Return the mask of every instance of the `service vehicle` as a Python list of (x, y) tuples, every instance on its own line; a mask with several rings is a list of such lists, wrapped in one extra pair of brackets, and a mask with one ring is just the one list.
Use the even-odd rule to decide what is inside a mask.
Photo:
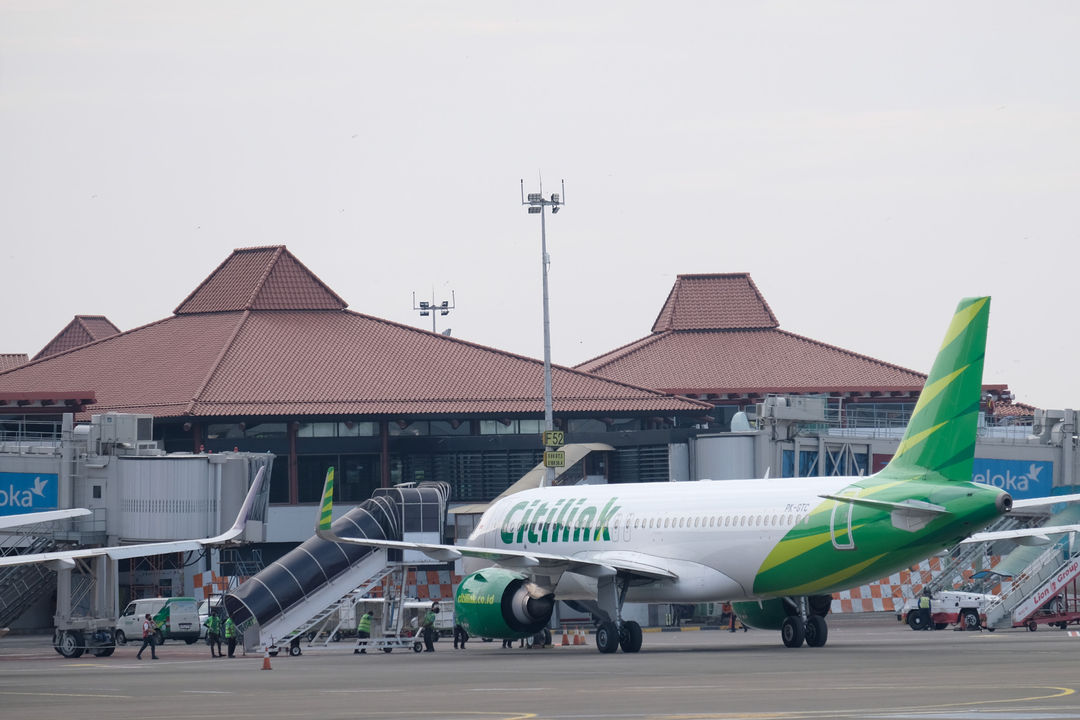
[(183, 640), (189, 644), (196, 642), (200, 637), (200, 627), (197, 601), (191, 597), (181, 597), (167, 598), (160, 597), (139, 599), (130, 602), (117, 621), (114, 636), (117, 644), (122, 645), (129, 641), (142, 641), (142, 623), (145, 615), (149, 613), (157, 626), (156, 635), (158, 645), (167, 639)]
[(997, 599), (997, 595), (948, 590), (935, 592), (931, 598), (931, 621), (928, 625), (919, 610), (919, 596), (909, 598), (897, 612), (897, 621), (906, 622), (912, 630), (944, 629), (953, 624), (958, 624), (963, 630), (978, 630), (985, 626), (985, 613), (989, 604)]

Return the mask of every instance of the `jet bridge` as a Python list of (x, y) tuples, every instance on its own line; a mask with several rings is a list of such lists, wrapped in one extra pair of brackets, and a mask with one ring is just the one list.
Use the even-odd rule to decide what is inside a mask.
[[(252, 650), (287, 645), (291, 655), (300, 655), (300, 631), (318, 619), (321, 613), (359, 587), (385, 576), (388, 564), (404, 562), (411, 564), (432, 563), (423, 554), (412, 551), (384, 550), (352, 544), (338, 544), (313, 536), (223, 597), (224, 609), (243, 634), (245, 647)], [(441, 543), (450, 488), (447, 483), (438, 482), (378, 489), (372, 497), (351, 510), (332, 524), (333, 532), (342, 537), (433, 543)]]

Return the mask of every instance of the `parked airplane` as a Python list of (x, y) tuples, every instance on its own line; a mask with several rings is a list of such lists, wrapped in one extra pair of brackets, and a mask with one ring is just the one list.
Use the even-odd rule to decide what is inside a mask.
[[(0, 557), (0, 566), (48, 562), (60, 567), (73, 567), (75, 559), (107, 555), (113, 559), (122, 559), (155, 555), (166, 553), (198, 550), (204, 547), (225, 543), (240, 535), (243, 531), (261, 485), (265, 468), (260, 468), (257, 473), (233, 524), (226, 532), (213, 537), (198, 539), (135, 544), (104, 547), (86, 548), (30, 554), (13, 554)], [(19, 518), (27, 518), (29, 515), (20, 515)], [(68, 511), (53, 511), (62, 513)]]
[(0, 529), (26, 526), (34, 524), (88, 515), (92, 513), (89, 509), (76, 508), (62, 510), (44, 511), (4, 516), (0, 517)]
[[(345, 517), (331, 527), (333, 470), (328, 471), (316, 533), (326, 540), (380, 547), (418, 550), (439, 561), (464, 559), (466, 573), (454, 598), (456, 618), (472, 635), (511, 638), (532, 635), (548, 625), (556, 599), (574, 601), (599, 619), (595, 641), (601, 653), (639, 651), (643, 640), (639, 623), (621, 618), (623, 602), (684, 603), (731, 601), (739, 618), (750, 627), (779, 630), (786, 647), (825, 646), (831, 593), (880, 579), (964, 540), (1015, 506), (1011, 497), (1000, 489), (971, 481), (989, 306), (989, 297), (961, 300), (898, 449), (886, 468), (870, 476), (782, 478), (709, 482), (619, 484), (538, 488), (504, 498), (487, 511), (463, 546), (370, 540), (359, 536)], [(1047, 534), (1048, 528), (987, 533), (987, 539)], [(1078, 497), (1045, 499), (1044, 505)], [(1077, 530), (1080, 526), (1062, 526), (1054, 531)]]

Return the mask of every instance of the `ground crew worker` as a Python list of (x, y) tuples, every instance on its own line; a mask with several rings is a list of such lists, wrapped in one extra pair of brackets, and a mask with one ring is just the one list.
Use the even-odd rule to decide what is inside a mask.
[(919, 599), (919, 612), (923, 622), (923, 629), (927, 630), (932, 627), (931, 606), (931, 591), (928, 587), (923, 590), (922, 596)]
[(454, 649), (465, 649), (465, 645), (469, 637), (468, 633), (460, 623), (455, 623), (454, 628)]
[(151, 651), (152, 659), (158, 659), (156, 652), (156, 626), (152, 619), (150, 614), (146, 612), (142, 626), (142, 634), (143, 642), (137, 654), (137, 659), (141, 660), (141, 654), (149, 644)]
[(237, 629), (231, 617), (227, 617), (224, 624), (224, 633), (228, 649), (228, 657), (233, 659), (237, 640)]
[(431, 608), (426, 614), (422, 623), (423, 633), (423, 639), (425, 644), (425, 648), (424, 652), (434, 652), (435, 624), (436, 615), (439, 611), (439, 607), (437, 602), (433, 602)]
[[(207, 641), (210, 646), (212, 657), (222, 657), (221, 640), (221, 622), (216, 613), (211, 612), (204, 623), (207, 629)], [(216, 656), (215, 653), (215, 645), (216, 647)]]
[(357, 629), (357, 635), (359, 640), (357, 649), (354, 649), (354, 654), (366, 654), (366, 648), (367, 640), (370, 636), (372, 612), (367, 610), (361, 617), (358, 622)]

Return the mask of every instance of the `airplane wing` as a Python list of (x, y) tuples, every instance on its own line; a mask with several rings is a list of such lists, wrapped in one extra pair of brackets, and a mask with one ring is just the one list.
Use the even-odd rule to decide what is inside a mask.
[(23, 526), (92, 514), (90, 510), (81, 508), (19, 514), (0, 517), (0, 529)]
[(334, 469), (330, 468), (327, 472), (319, 516), (315, 530), (317, 536), (330, 542), (354, 544), (371, 547), (420, 551), (437, 561), (453, 561), (465, 556), (488, 560), (500, 566), (512, 569), (544, 568), (554, 570), (564, 570), (591, 576), (611, 575), (620, 572), (650, 579), (676, 579), (676, 574), (648, 562), (649, 557), (640, 553), (594, 553), (576, 556), (508, 549), (482, 548), (454, 545), (343, 537), (333, 532), (331, 528), (333, 481)]
[(174, 552), (184, 552), (224, 543), (239, 536), (243, 531), (262, 482), (265, 468), (260, 468), (233, 524), (226, 532), (213, 537), (190, 540), (172, 541), (92, 548), (81, 548), (72, 550), (20, 555), (11, 555), (0, 557), (0, 566), (48, 562), (55, 562), (62, 566), (70, 567), (75, 559), (106, 555), (113, 559), (122, 559)]
[[(995, 541), (1005, 539), (1015, 539), (1021, 544), (1047, 544), (1050, 540), (1049, 536), (1069, 532), (1080, 532), (1080, 524), (1069, 525), (1038, 527), (1000, 531), (992, 531), (976, 533), (964, 540), (959, 544), (969, 544)], [(1025, 543), (1025, 538), (1031, 542)]]
[(1071, 494), (1067, 495), (1050, 496), (1035, 498), (1014, 500), (1012, 506), (1013, 510), (1049, 506), (1064, 503), (1068, 503), (1080, 501), (1080, 494)]
[[(1050, 536), (1070, 532), (1080, 532), (1080, 524), (1036, 527), (1001, 531), (993, 531), (977, 533), (964, 540), (959, 544), (969, 544), (996, 541), (1006, 539), (1016, 540), (1019, 544), (1036, 545), (1046, 544), (1050, 542)], [(1036, 508), (1080, 501), (1080, 494), (1068, 494), (1035, 498), (1014, 500), (1012, 510)]]

